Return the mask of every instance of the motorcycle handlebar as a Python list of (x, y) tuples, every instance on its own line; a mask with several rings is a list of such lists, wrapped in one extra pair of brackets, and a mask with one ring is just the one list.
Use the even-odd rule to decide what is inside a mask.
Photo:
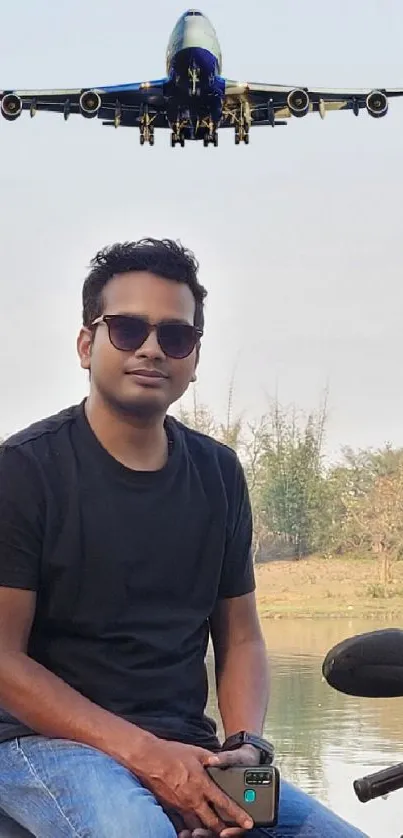
[(364, 803), (403, 788), (403, 762), (388, 768), (363, 777), (354, 781), (353, 785), (356, 795), (361, 802)]

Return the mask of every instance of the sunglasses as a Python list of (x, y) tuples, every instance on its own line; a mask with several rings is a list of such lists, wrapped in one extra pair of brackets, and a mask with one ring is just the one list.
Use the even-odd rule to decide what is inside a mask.
[(122, 351), (134, 352), (140, 348), (154, 330), (161, 349), (166, 356), (175, 359), (182, 359), (190, 355), (203, 334), (202, 329), (187, 323), (179, 323), (163, 322), (155, 324), (150, 324), (147, 319), (136, 315), (102, 315), (93, 321), (91, 328), (103, 323), (107, 325), (110, 341), (115, 348)]

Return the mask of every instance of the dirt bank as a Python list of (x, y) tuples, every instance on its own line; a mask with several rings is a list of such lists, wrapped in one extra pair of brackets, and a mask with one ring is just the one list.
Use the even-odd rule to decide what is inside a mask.
[(355, 616), (360, 617), (389, 617), (403, 615), (403, 562), (395, 563), (392, 568), (392, 580), (385, 595), (384, 589), (379, 582), (378, 566), (375, 560), (348, 559), (324, 559), (316, 557), (312, 557), (299, 561), (278, 561), (256, 566), (257, 594), (260, 615), (265, 618), (330, 616), (335, 617)]

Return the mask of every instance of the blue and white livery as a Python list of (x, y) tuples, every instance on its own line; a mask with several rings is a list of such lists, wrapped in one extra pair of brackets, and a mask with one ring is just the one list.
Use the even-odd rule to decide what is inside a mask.
[(51, 111), (62, 114), (66, 120), (73, 113), (88, 118), (100, 117), (104, 125), (135, 127), (139, 130), (140, 143), (153, 145), (157, 127), (171, 130), (171, 146), (178, 144), (184, 147), (186, 140), (201, 140), (205, 146), (218, 145), (218, 130), (232, 127), (236, 144), (249, 142), (250, 128), (256, 126), (273, 126), (286, 125), (290, 117), (302, 117), (311, 112), (318, 112), (322, 118), (330, 110), (351, 110), (356, 116), (362, 108), (375, 118), (386, 116), (389, 98), (403, 95), (403, 89), (343, 90), (309, 89), (303, 86), (275, 85), (232, 81), (222, 76), (222, 55), (216, 32), (207, 17), (197, 10), (190, 9), (179, 18), (169, 40), (166, 58), (166, 76), (160, 79), (120, 85), (64, 90), (12, 90), (0, 92), (0, 112), (6, 120), (14, 121), (27, 109), (32, 117), (39, 111)]

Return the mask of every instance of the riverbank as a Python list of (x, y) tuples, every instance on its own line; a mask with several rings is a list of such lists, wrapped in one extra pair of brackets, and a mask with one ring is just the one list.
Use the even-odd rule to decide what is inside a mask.
[(352, 559), (326, 559), (315, 557), (310, 557), (299, 561), (278, 561), (256, 566), (257, 597), (260, 616), (266, 619), (294, 617), (308, 618), (313, 617), (354, 617), (386, 619), (402, 616), (403, 612), (403, 562), (397, 562), (392, 567), (392, 581), (389, 586), (386, 597), (379, 581), (379, 569), (376, 560)]

